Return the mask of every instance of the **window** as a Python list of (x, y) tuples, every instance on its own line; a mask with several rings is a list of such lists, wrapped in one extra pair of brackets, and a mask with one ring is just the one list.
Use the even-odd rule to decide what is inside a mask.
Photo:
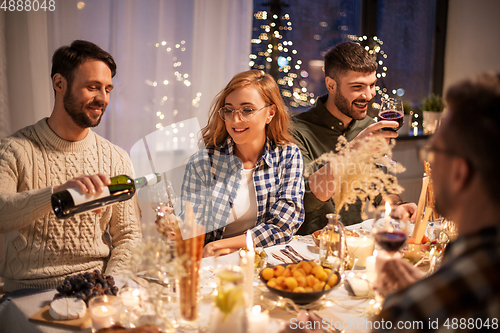
[[(323, 55), (326, 50), (340, 42), (366, 36), (360, 43), (365, 46), (369, 45), (372, 49), (378, 45), (381, 49), (377, 56), (382, 62), (378, 71), (380, 92), (373, 102), (378, 103), (382, 94), (397, 98), (416, 106), (432, 91), (440, 93), (442, 85), (442, 53), (436, 52), (444, 48), (444, 32), (436, 32), (436, 23), (443, 25), (443, 21), (436, 22), (437, 0), (406, 1), (392, 0), (312, 0), (308, 1), (290, 0), (254, 0), (254, 21), (252, 37), (252, 53), (249, 67), (261, 69), (274, 76), (279, 84), (283, 96), (292, 113), (297, 113), (307, 110), (315, 101), (318, 96), (328, 93), (324, 84)], [(441, 6), (442, 11), (446, 12), (446, 4)], [(372, 116), (377, 113), (371, 109)], [(376, 34), (377, 40), (373, 39)]]

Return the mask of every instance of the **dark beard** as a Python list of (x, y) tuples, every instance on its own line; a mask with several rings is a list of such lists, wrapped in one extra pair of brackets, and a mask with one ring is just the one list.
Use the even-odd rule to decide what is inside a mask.
[[(99, 125), (105, 110), (105, 106), (102, 104), (94, 100), (85, 104), (79, 105), (74, 97), (71, 92), (72, 90), (72, 86), (68, 84), (68, 88), (63, 97), (63, 102), (64, 108), (75, 124), (83, 129), (91, 127), (95, 127)], [(91, 119), (85, 112), (85, 108), (99, 107), (103, 110), (101, 114), (97, 120)]]
[[(337, 108), (338, 108), (340, 112), (352, 119), (357, 120), (361, 120), (365, 118), (365, 116), (361, 116), (361, 117), (357, 115), (356, 114), (353, 109), (352, 104), (350, 105), (348, 101), (341, 93), (339, 88), (337, 87), (334, 99), (334, 103)], [(354, 102), (358, 102), (362, 103), (367, 101), (363, 99), (352, 101)]]

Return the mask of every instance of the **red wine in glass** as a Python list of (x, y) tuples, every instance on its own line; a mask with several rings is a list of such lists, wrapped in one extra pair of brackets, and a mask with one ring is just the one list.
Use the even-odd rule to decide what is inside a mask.
[(399, 124), (399, 126), (395, 128), (384, 128), (381, 130), (392, 131), (397, 131), (402, 127), (404, 118), (402, 113), (395, 111), (391, 110), (387, 110), (379, 113), (379, 117), (378, 121), (384, 120), (391, 121), (397, 121)]
[(396, 132), (402, 127), (404, 119), (404, 111), (402, 102), (393, 98), (384, 98), (381, 103), (381, 107), (378, 116), (378, 121), (386, 120), (389, 121), (394, 121), (398, 122), (399, 126), (395, 128), (383, 128), (382, 130), (388, 131), (392, 131)]
[(399, 231), (395, 231), (391, 232), (387, 231), (380, 231), (373, 235), (376, 242), (385, 250), (389, 252), (395, 252), (399, 250), (403, 246), (405, 242), (407, 237), (405, 232)]

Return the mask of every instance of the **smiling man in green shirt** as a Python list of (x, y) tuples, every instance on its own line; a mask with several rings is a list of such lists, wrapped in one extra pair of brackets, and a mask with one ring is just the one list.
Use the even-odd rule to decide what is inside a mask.
[[(329, 93), (319, 98), (316, 105), (309, 110), (292, 118), (295, 142), (300, 147), (304, 160), (304, 167), (325, 153), (335, 150), (339, 137), (344, 134), (348, 141), (370, 135), (380, 135), (386, 138), (395, 138), (398, 134), (392, 131), (378, 131), (385, 127), (397, 127), (399, 123), (392, 121), (383, 121), (375, 123), (373, 119), (367, 115), (368, 104), (375, 95), (376, 72), (377, 64), (375, 60), (360, 44), (352, 42), (347, 42), (339, 44), (327, 51), (325, 58), (325, 82)], [(305, 221), (299, 230), (298, 234), (309, 234), (324, 227), (327, 223), (326, 214), (335, 212), (335, 206), (332, 199), (334, 191), (332, 184), (335, 176), (330, 167), (327, 163), (306, 179), (306, 192), (304, 198), (304, 203), (306, 215)], [(341, 211), (342, 222), (347, 225), (361, 222), (361, 201)]]

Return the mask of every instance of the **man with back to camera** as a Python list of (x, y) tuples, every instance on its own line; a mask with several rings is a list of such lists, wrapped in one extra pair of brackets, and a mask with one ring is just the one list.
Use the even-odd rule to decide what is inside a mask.
[[(498, 331), (500, 318), (500, 198), (497, 193), (500, 186), (500, 175), (498, 171), (500, 156), (497, 152), (500, 141), (500, 73), (488, 73), (456, 84), (447, 91), (446, 100), (448, 110), (440, 126), (433, 137), (429, 146), (423, 149), (423, 158), (431, 164), (435, 199), (435, 209), (441, 215), (447, 217), (456, 224), (460, 236), (447, 246), (439, 270), (424, 280), (420, 271), (402, 259), (389, 260), (383, 267), (382, 287), (398, 291), (386, 298), (382, 312), (375, 320), (424, 322), (422, 331), (467, 329), (474, 332), (486, 328)], [(414, 328), (407, 331), (418, 331)]]
[(72, 188), (91, 194), (103, 192), (103, 187), (110, 184), (110, 176), (122, 174), (133, 175), (132, 165), (126, 152), (93, 132), (90, 128), (98, 125), (109, 102), (109, 95), (113, 88), (112, 79), (116, 72), (116, 65), (111, 55), (89, 41), (76, 40), (69, 46), (64, 46), (55, 51), (52, 60), (52, 86), (55, 92), (55, 104), (50, 117), (42, 119), (35, 124), (27, 127), (2, 140), (0, 146), (0, 231), (5, 237), (4, 255), (0, 265), (0, 274), (5, 280), (4, 288), (7, 293), (21, 289), (55, 289), (67, 276), (97, 269), (106, 274), (126, 274), (135, 270), (131, 251), (141, 240), (140, 211), (136, 198), (109, 206), (97, 211), (83, 213), (60, 221), (53, 213), (50, 200), (53, 193)]
[[(427, 278), (422, 278), (422, 272), (401, 258), (390, 259), (383, 265), (380, 288), (382, 292), (394, 292), (386, 297), (381, 313), (370, 320), (373, 324), (376, 320), (382, 332), (403, 331), (398, 325), (404, 325), (404, 332), (459, 331), (481, 331), (486, 329), (498, 332), (500, 317), (500, 198), (497, 193), (500, 186), (500, 175), (498, 171), (500, 156), (497, 152), (500, 144), (500, 73), (488, 73), (460, 82), (449, 89), (446, 96), (447, 111), (429, 146), (423, 149), (423, 159), (431, 163), (435, 200), (435, 208), (440, 215), (449, 217), (457, 226), (459, 237), (446, 247), (439, 269)], [(301, 312), (294, 321), (312, 326), (314, 320), (322, 329), (320, 318), (313, 313)], [(293, 325), (283, 332), (325, 332), (320, 329), (312, 330), (295, 330)]]
[[(393, 131), (379, 131), (387, 127), (397, 128), (398, 123), (394, 121), (382, 121), (375, 123), (371, 117), (367, 116), (368, 104), (375, 96), (375, 89), (377, 64), (375, 60), (360, 44), (353, 42), (344, 42), (337, 45), (327, 51), (324, 57), (325, 83), (329, 93), (317, 99), (317, 104), (309, 110), (293, 117), (294, 138), (303, 155), (305, 167), (325, 153), (335, 151), (339, 136), (344, 135), (348, 141), (370, 135), (379, 135), (388, 139), (398, 137), (397, 133)], [(335, 212), (335, 206), (332, 197), (335, 189), (331, 185), (335, 176), (329, 162), (322, 167), (305, 179), (306, 189), (304, 200), (306, 215), (305, 221), (299, 230), (298, 234), (310, 234), (316, 230), (322, 229), (327, 223), (326, 214)], [(348, 225), (361, 222), (361, 201), (341, 210), (342, 223)], [(416, 209), (416, 204), (405, 204), (401, 206), (412, 215)], [(398, 195), (389, 195), (387, 199), (396, 204), (402, 203)]]

